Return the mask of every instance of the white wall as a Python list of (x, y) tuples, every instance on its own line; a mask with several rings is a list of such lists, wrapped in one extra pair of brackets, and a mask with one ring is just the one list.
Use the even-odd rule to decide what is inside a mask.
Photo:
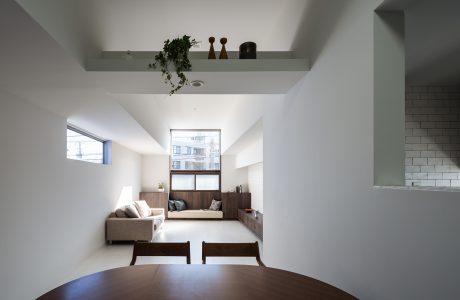
[(262, 162), (263, 160), (263, 139), (261, 138), (256, 140), (241, 151), (236, 155), (235, 162), (237, 167), (239, 168), (243, 167)]
[(165, 185), (165, 190), (169, 192), (169, 155), (142, 155), (142, 191), (148, 192), (151, 191), (158, 191), (158, 183), (163, 182)]
[(248, 172), (246, 167), (238, 168), (236, 166), (235, 159), (236, 159), (235, 155), (222, 155), (221, 158), (222, 167), (221, 168), (221, 186), (222, 184), (221, 190), (222, 192), (235, 191), (236, 185), (243, 185), (243, 191), (248, 192)]
[(117, 206), (124, 202), (136, 199), (140, 188), (140, 155), (113, 143), (113, 165), (106, 166), (70, 160), (66, 160), (66, 120), (6, 93), (0, 92), (0, 137), (2, 142), (0, 148), (0, 238), (0, 289), (2, 293), (2, 299), (32, 299), (53, 288), (85, 258), (92, 252), (104, 244), (104, 221), (108, 214)]
[[(350, 0), (337, 20), (336, 26), (329, 31), (323, 31), (330, 19), (327, 15), (316, 25), (319, 43), (323, 43), (311, 70), (305, 78), (286, 95), (284, 102), (270, 111), (264, 118), (264, 260), (267, 265), (299, 272), (335, 285), (362, 299), (457, 299), (459, 294), (458, 273), (460, 266), (460, 202), (458, 193), (398, 190), (373, 188), (373, 68), (372, 64), (373, 42), (373, 10), (381, 1)], [(332, 6), (342, 2), (337, 0), (327, 3)], [(289, 144), (289, 155), (285, 154)]]
[(247, 167), (248, 186), (248, 190), (251, 194), (251, 208), (255, 209), (263, 213), (263, 163), (256, 163), (258, 164), (251, 165)]

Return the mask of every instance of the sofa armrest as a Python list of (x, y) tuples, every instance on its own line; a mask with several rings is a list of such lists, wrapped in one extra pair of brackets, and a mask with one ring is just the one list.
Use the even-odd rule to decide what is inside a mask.
[(164, 208), (151, 208), (151, 215), (153, 216), (164, 215)]

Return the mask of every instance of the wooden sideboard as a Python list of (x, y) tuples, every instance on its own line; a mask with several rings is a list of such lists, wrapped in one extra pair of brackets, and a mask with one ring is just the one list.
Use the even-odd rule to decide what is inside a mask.
[(139, 199), (146, 201), (150, 207), (164, 208), (166, 216), (167, 218), (168, 204), (168, 199), (182, 199), (186, 202), (189, 209), (208, 209), (211, 203), (212, 199), (221, 200), (222, 202), (222, 208), (224, 219), (238, 219), (238, 209), (251, 208), (251, 193), (243, 193), (227, 192), (223, 193), (219, 192), (195, 191), (177, 192), (170, 192), (172, 193), (162, 192), (141, 192), (139, 195)]
[(238, 212), (238, 219), (256, 235), (262, 240), (263, 240), (263, 214), (259, 212), (257, 212), (257, 218), (254, 217), (253, 213), (248, 213), (243, 210), (244, 209), (239, 209)]
[(224, 215), (224, 219), (238, 219), (238, 209), (251, 208), (251, 193), (245, 193), (227, 192), (222, 194), (222, 210)]

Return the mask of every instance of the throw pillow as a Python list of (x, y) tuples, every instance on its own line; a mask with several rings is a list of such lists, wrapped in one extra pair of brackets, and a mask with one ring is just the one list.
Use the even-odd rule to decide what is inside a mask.
[(131, 204), (126, 207), (125, 211), (129, 218), (140, 218), (139, 212), (138, 211), (134, 204)]
[(176, 210), (176, 206), (175, 205), (174, 200), (168, 200), (168, 210), (170, 211), (174, 211)]
[(145, 200), (140, 200), (138, 201), (134, 201), (134, 205), (135, 205), (138, 211), (140, 216), (143, 218), (147, 217), (151, 215), (151, 210), (149, 206), (148, 205)]
[(117, 209), (116, 208), (115, 215), (119, 218), (126, 218), (128, 217), (126, 213), (126, 207), (121, 207)]
[(218, 211), (220, 210), (221, 205), (221, 201), (215, 200), (213, 199), (211, 204), (209, 208), (209, 210)]
[(177, 211), (187, 210), (187, 206), (184, 200), (174, 200), (174, 203)]

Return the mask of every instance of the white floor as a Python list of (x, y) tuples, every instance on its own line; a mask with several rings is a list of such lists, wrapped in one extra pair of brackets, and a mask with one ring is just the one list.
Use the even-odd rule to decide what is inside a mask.
[[(190, 241), (191, 245), (191, 264), (201, 264), (201, 245), (202, 241), (213, 242), (251, 242), (258, 241), (259, 243), (262, 260), (263, 260), (263, 254), (262, 241), (238, 221), (222, 221), (180, 220), (167, 220), (161, 229), (155, 237), (154, 241), (159, 242), (183, 242)], [(103, 247), (88, 258), (67, 278), (62, 283), (75, 279), (82, 276), (108, 269), (119, 267), (128, 266), (132, 256), (132, 243), (114, 243), (114, 244)], [(185, 263), (185, 258), (179, 257), (141, 257), (137, 259), (136, 264), (143, 264), (158, 263), (162, 264), (175, 263)], [(208, 258), (206, 263), (231, 264), (248, 264), (257, 265), (255, 259), (251, 258)]]

